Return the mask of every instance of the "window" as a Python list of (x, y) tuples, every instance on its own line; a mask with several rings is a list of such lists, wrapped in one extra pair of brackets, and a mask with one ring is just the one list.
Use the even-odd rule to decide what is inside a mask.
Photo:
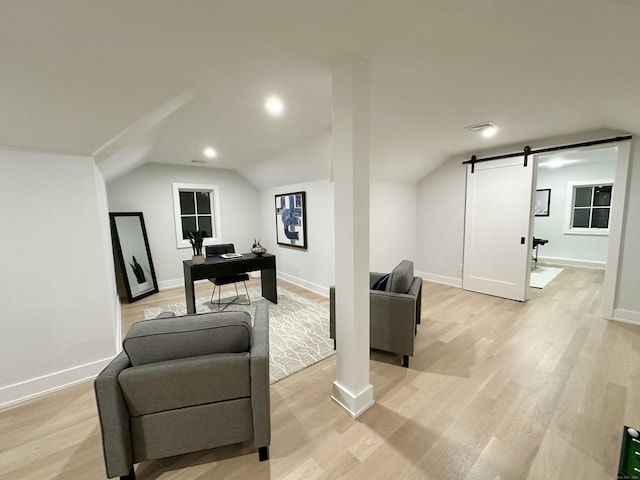
[(210, 244), (220, 240), (220, 232), (218, 190), (218, 186), (208, 185), (182, 184), (173, 183), (174, 210), (176, 229), (176, 240), (178, 248), (187, 248), (191, 246), (188, 240), (188, 232), (200, 230), (205, 231), (205, 244)]
[(569, 217), (569, 233), (608, 233), (613, 186), (613, 182), (609, 181), (585, 182), (570, 184), (571, 209)]

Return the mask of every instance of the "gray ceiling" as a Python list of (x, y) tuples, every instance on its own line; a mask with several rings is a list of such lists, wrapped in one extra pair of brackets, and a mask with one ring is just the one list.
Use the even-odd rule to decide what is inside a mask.
[[(603, 127), (637, 133), (640, 122), (640, 1), (628, 0), (572, 0), (535, 2), (530, 0), (290, 0), (236, 1), (90, 0), (0, 0), (0, 144), (92, 155), (100, 162), (116, 159), (130, 168), (148, 161), (191, 165), (191, 160), (204, 160), (203, 148), (211, 144), (220, 155), (207, 165), (238, 170), (259, 186), (275, 185), (283, 179), (304, 181), (328, 177), (331, 122), (331, 68), (342, 56), (355, 52), (370, 63), (371, 176), (375, 178), (415, 182), (452, 155)], [(287, 104), (284, 116), (274, 119), (265, 114), (262, 103), (269, 93), (278, 93)], [(501, 128), (496, 136), (486, 140), (462, 127), (491, 120)]]

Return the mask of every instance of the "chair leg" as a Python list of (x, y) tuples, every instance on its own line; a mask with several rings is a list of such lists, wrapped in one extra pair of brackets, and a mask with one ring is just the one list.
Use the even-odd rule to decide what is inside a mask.
[(247, 281), (243, 282), (244, 284), (246, 294), (249, 306), (251, 303), (251, 302), (247, 287), (246, 282)]
[[(247, 303), (240, 303), (238, 302), (240, 298), (239, 293), (237, 286), (237, 282), (234, 282), (234, 286), (236, 293), (236, 297), (230, 301), (223, 304), (221, 301), (221, 293), (222, 285), (218, 285), (214, 284), (214, 287), (212, 292), (211, 301), (210, 301), (212, 305), (217, 305), (219, 312), (224, 310), (232, 304), (239, 305), (250, 305), (251, 302), (246, 282), (244, 282), (245, 291), (247, 298)], [(218, 292), (218, 301), (214, 302), (216, 287)]]
[(403, 367), (408, 368), (409, 366), (409, 356), (407, 355), (403, 355), (403, 360), (402, 365)]
[(259, 461), (261, 461), (261, 462), (269, 459), (268, 447), (266, 446), (264, 447), (259, 447), (258, 451), (259, 455)]
[(136, 478), (134, 468), (132, 465), (130, 472), (126, 475), (124, 476), (120, 476), (120, 480), (135, 480)]

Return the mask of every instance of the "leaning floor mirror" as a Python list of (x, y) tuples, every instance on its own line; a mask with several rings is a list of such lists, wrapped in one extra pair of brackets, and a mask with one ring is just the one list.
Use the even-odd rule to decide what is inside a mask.
[(143, 216), (142, 212), (117, 212), (109, 214), (110, 220), (118, 293), (122, 297), (126, 294), (129, 303), (158, 292), (158, 287), (151, 255)]

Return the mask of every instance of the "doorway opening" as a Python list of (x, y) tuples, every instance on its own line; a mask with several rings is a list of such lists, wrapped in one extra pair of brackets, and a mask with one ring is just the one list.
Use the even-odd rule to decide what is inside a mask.
[(618, 152), (618, 146), (607, 145), (590, 148), (560, 151), (538, 155), (536, 159), (537, 170), (534, 212), (533, 243), (530, 282), (531, 288), (544, 288), (567, 267), (577, 267), (605, 270), (607, 262), (612, 202), (615, 181)]

